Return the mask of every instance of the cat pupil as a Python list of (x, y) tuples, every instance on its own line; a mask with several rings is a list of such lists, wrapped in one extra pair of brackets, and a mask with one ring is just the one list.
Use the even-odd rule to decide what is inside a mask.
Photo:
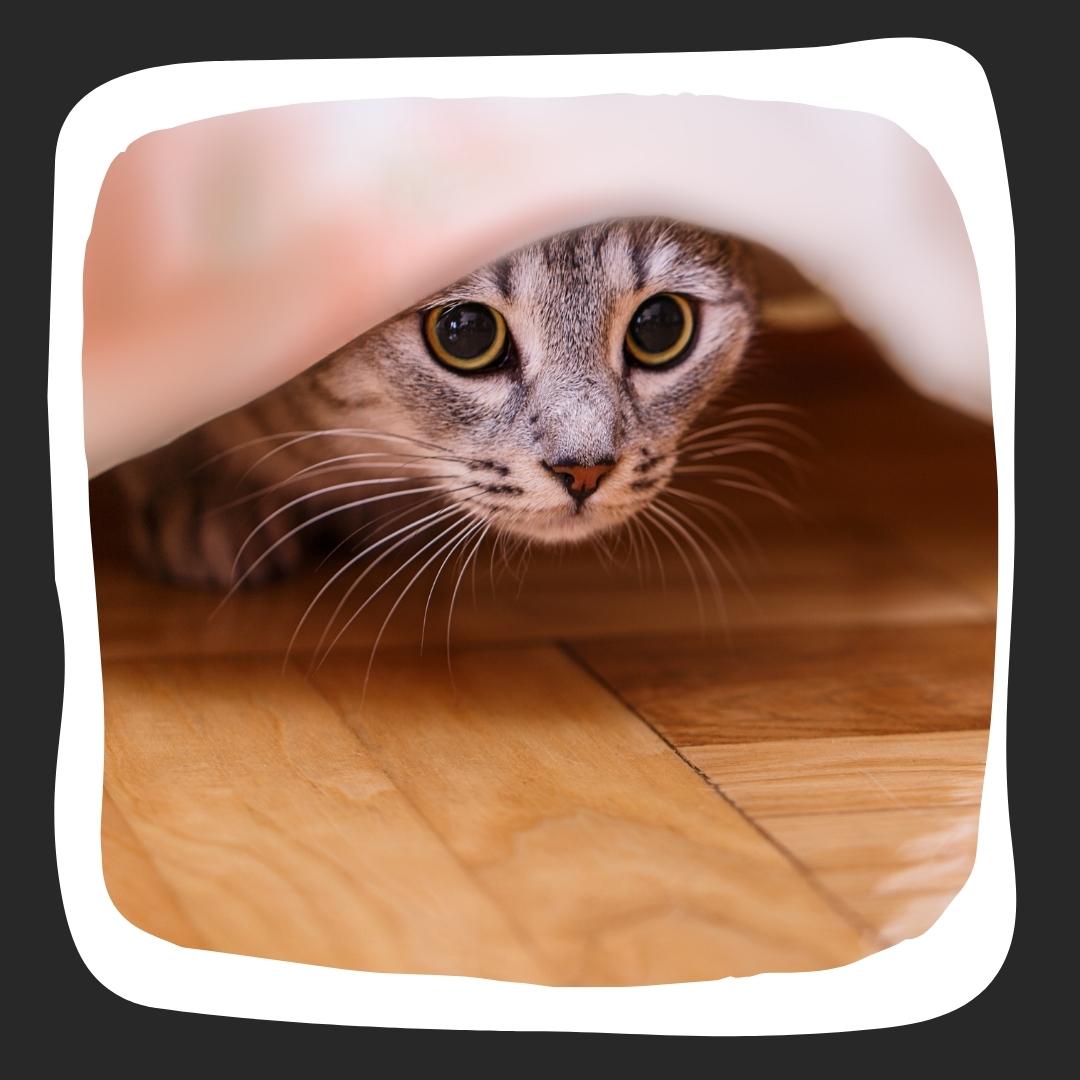
[(436, 333), (440, 343), (451, 356), (463, 360), (472, 360), (486, 351), (495, 341), (498, 329), (490, 309), (481, 304), (466, 304), (449, 309), (441, 315), (436, 324)]
[(630, 330), (636, 342), (641, 348), (650, 353), (661, 353), (675, 345), (683, 331), (684, 321), (683, 312), (675, 300), (667, 296), (657, 296), (648, 300), (639, 307), (632, 320)]

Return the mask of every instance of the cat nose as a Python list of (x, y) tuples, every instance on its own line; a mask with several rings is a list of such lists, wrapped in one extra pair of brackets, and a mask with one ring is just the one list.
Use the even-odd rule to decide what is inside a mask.
[(580, 503), (596, 491), (602, 478), (613, 470), (616, 463), (612, 461), (605, 461), (591, 465), (584, 465), (571, 461), (563, 461), (558, 463), (546, 465), (548, 469), (558, 477), (572, 496)]

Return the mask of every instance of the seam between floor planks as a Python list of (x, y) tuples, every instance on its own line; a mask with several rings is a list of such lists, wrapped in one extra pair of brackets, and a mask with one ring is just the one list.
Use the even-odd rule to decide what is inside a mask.
[(851, 908), (844, 900), (821, 882), (815, 872), (755, 818), (744, 810), (720, 785), (694, 763), (669, 739), (660, 731), (611, 684), (596, 671), (564, 640), (556, 644), (578, 667), (651, 732), (680, 762), (735, 811), (765, 839), (828, 904), (839, 915), (854, 929), (874, 944), (878, 950), (888, 947), (892, 943), (882, 935), (880, 931)]
[[(529, 891), (528, 877), (535, 877), (542, 866), (530, 853), (526, 878), (519, 877), (519, 870), (513, 868), (519, 857), (518, 840), (532, 844), (541, 836), (551, 836), (549, 828), (564, 829), (569, 820), (567, 815), (596, 818), (606, 830), (608, 821), (622, 820), (622, 810), (609, 808), (604, 805), (607, 798), (603, 784), (597, 788), (597, 799), (589, 798), (587, 806), (579, 806), (575, 798), (568, 805), (556, 786), (552, 791), (555, 801), (532, 802), (530, 809), (528, 800), (516, 805), (511, 802), (510, 807), (525, 812), (520, 821), (507, 827), (501, 826), (493, 832), (482, 819), (466, 820), (459, 825), (455, 814), (453, 800), (447, 801), (447, 793), (458, 793), (456, 787), (446, 788), (447, 780), (437, 778), (437, 773), (426, 776), (427, 767), (420, 764), (426, 754), (445, 752), (446, 729), (439, 725), (432, 726), (429, 719), (421, 721), (421, 728), (427, 732), (408, 754), (403, 755), (408, 737), (376, 703), (373, 719), (372, 739), (383, 768), (391, 775), (401, 773), (404, 784), (411, 785), (418, 797), (424, 798), (437, 820), (437, 828), (448, 844), (461, 850), (462, 858), (476, 866), (477, 872), (490, 878), (505, 905), (525, 885)], [(676, 800), (672, 805), (674, 817), (669, 822), (662, 813), (657, 819), (649, 818), (646, 827), (663, 830), (674, 826), (678, 834), (693, 846), (702, 844), (702, 834), (694, 840), (694, 830), (704, 824), (700, 815), (715, 798), (715, 794), (701, 787), (698, 778), (687, 773), (684, 761), (671, 755), (670, 748), (646, 725), (642, 725), (636, 714), (610, 695), (590, 673), (586, 672), (562, 650), (552, 644), (538, 651), (553, 659), (561, 658), (566, 670), (575, 673), (582, 687), (590, 687), (595, 704), (605, 703), (604, 710), (612, 717), (619, 716), (621, 729), (628, 733), (636, 730), (639, 747), (649, 746), (646, 757), (665, 763), (659, 770), (661, 782), (668, 785), (674, 777), (684, 778), (677, 782), (690, 798), (690, 802)], [(827, 948), (834, 950), (837, 956), (824, 966), (835, 967), (837, 963), (849, 962), (865, 952), (872, 942), (862, 930), (853, 928), (849, 920), (842, 917), (821, 893), (813, 887), (755, 827), (721, 799), (715, 805), (719, 813), (730, 815), (731, 823), (738, 822), (741, 827), (732, 834), (735, 839), (734, 847), (727, 849), (741, 859), (748, 850), (745, 846), (748, 838), (754, 837), (761, 853), (768, 853), (765, 866), (773, 865), (791, 876), (792, 885), (799, 882), (808, 901), (813, 901), (807, 912), (817, 909), (820, 914), (813, 917), (819, 920), (827, 913), (828, 918), (822, 925), (841, 932), (839, 937), (832, 937)], [(563, 962), (570, 962), (569, 977), (558, 981), (563, 984), (610, 985), (611, 975), (606, 975), (597, 982), (596, 975), (584, 975), (597, 960), (591, 954), (595, 937), (595, 931), (588, 929), (589, 917), (582, 924), (580, 912), (567, 921), (564, 916), (574, 908), (564, 908), (558, 904), (551, 909), (533, 904), (526, 908), (542, 933), (544, 952), (555, 960), (560, 952), (564, 954)], [(509, 744), (500, 747), (495, 759), (489, 762), (488, 771), (473, 772), (465, 778), (465, 786), (460, 789), (461, 797), (489, 799), (500, 786), (515, 781), (514, 757), (518, 752), (512, 739)], [(605, 933), (619, 926), (626, 915), (631, 925), (645, 918), (646, 925), (659, 912), (665, 912), (670, 903), (674, 913), (697, 913), (697, 901), (689, 900), (689, 908), (684, 907), (688, 897), (678, 897), (673, 901), (666, 901), (659, 907), (639, 908), (632, 914), (625, 913), (612, 915), (602, 928)], [(482, 706), (476, 714), (482, 725), (470, 739), (474, 753), (480, 747), (475, 738), (483, 740), (490, 738), (492, 723), (498, 724), (497, 714), (492, 714), (487, 706)], [(359, 719), (354, 708), (341, 698), (340, 683), (342, 669), (339, 663), (335, 670), (324, 673), (330, 678), (328, 690), (349, 714), (351, 724)], [(719, 978), (719, 971), (709, 973), (652, 975), (634, 978), (635, 983), (685, 981), (689, 978)], [(727, 918), (720, 918), (718, 925), (726, 927), (739, 926), (741, 933), (754, 939), (762, 934), (753, 917), (748, 923), (732, 922)], [(616, 768), (638, 769), (643, 759), (636, 749), (621, 767), (619, 757), (611, 759)], [(474, 666), (472, 671), (464, 670), (465, 686), (472, 684), (473, 688), (484, 684), (481, 670)], [(581, 731), (570, 738), (583, 740), (581, 747), (587, 746), (594, 737), (588, 725), (582, 730), (572, 723), (569, 731)], [(580, 771), (588, 757), (588, 750), (585, 757), (572, 756), (566, 760), (573, 770)], [(416, 704), (423, 711), (418, 715), (427, 717), (432, 703), (421, 695)], [(693, 918), (703, 918), (713, 923), (717, 916), (714, 909), (707, 913), (693, 914)], [(635, 827), (646, 824), (633, 812), (625, 821)], [(532, 899), (541, 901), (544, 893), (542, 888)], [(648, 931), (656, 945), (656, 927)], [(479, 788), (473, 787), (470, 796), (470, 785), (477, 780), (481, 782)], [(766, 931), (765, 941), (772, 939), (774, 931)], [(499, 766), (509, 766), (509, 772), (502, 774)], [(541, 814), (535, 819), (531, 812), (538, 808)], [(617, 983), (625, 982), (624, 975), (614, 978)], [(549, 854), (562, 845), (563, 840), (556, 840), (556, 846)], [(437, 779), (433, 788), (427, 786), (430, 779)], [(856, 942), (861, 943), (858, 953), (854, 950)], [(543, 768), (554, 768), (549, 760)], [(846, 949), (848, 954), (842, 959), (838, 958)], [(460, 720), (454, 720), (451, 729), (457, 726)], [(565, 717), (561, 723), (568, 723), (571, 717)], [(707, 843), (713, 845), (711, 833)], [(481, 732), (486, 725), (487, 735)], [(683, 833), (687, 825), (690, 832)]]

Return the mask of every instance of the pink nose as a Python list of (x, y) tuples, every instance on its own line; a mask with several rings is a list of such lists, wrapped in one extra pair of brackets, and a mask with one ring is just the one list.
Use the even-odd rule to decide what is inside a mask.
[(601, 479), (613, 470), (615, 463), (609, 462), (589, 466), (566, 463), (550, 466), (551, 471), (559, 476), (569, 492), (580, 501), (591, 495), (598, 487)]

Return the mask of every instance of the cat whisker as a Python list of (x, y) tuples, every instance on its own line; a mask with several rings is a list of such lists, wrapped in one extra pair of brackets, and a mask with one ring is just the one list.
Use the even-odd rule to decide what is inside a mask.
[(379, 515), (363, 523), (340, 540), (320, 561), (315, 568), (317, 572), (322, 569), (338, 551), (356, 537), (365, 532), (375, 532), (380, 525), (388, 526), (406, 516), (444, 499), (448, 495), (468, 488), (471, 484), (458, 488), (451, 488), (447, 490), (441, 490), (436, 494), (402, 510)]
[(714, 477), (708, 481), (717, 485), (750, 492), (772, 501), (793, 515), (800, 518), (806, 517), (795, 504), (770, 489), (739, 481)]
[(715, 602), (723, 620), (727, 622), (727, 608), (719, 578), (701, 546), (684, 523), (688, 520), (685, 515), (681, 514), (668, 504), (663, 504), (658, 500), (653, 505), (654, 511), (664, 519), (687, 543), (700, 562), (712, 590)]
[(770, 443), (759, 440), (749, 440), (732, 443), (726, 441), (714, 444), (707, 444), (694, 448), (692, 453), (686, 456), (685, 461), (694, 462), (728, 456), (746, 454), (763, 454), (774, 457), (787, 465), (794, 480), (802, 482), (808, 466), (791, 453)]
[[(415, 583), (421, 577), (428, 567), (438, 556), (440, 552), (436, 551), (420, 568), (412, 577), (400, 592), (384, 619), (374, 641), (366, 670), (361, 699), (362, 701), (366, 699), (366, 694), (378, 647), (392, 617)], [(470, 536), (472, 527), (467, 527), (465, 535)], [(483, 525), (482, 520), (476, 525)]]
[(741, 466), (726, 464), (695, 464), (677, 465), (672, 471), (673, 474), (704, 474), (716, 476), (732, 476), (741, 478), (765, 486), (770, 482), (758, 472)]
[(523, 574), (520, 560), (516, 571), (511, 561), (511, 555), (521, 556), (524, 550), (526, 542), (523, 538), (510, 532), (505, 528), (496, 526), (496, 541), (493, 545), (493, 558), (497, 549), (500, 565), (495, 584), (501, 582), (504, 575), (510, 575), (517, 584), (517, 596), (520, 597), (521, 590), (523, 583)]
[(533, 547), (533, 539), (527, 538), (522, 548), (518, 565), (519, 566), (517, 580), (518, 586), (515, 597), (516, 601), (520, 599), (522, 593), (527, 572), (530, 564)]
[[(454, 519), (448, 527), (427, 542), (418, 550), (411, 555), (374, 589), (338, 630), (333, 639), (323, 649), (322, 644), (328, 636), (342, 604), (332, 615), (313, 657), (313, 671), (318, 671), (323, 665), (337, 643), (352, 624), (374, 599), (401, 573), (444, 537), (465, 525), (471, 517), (467, 510), (462, 510), (462, 516)], [(434, 561), (438, 552), (428, 561)], [(318, 651), (322, 648), (321, 657)]]
[[(274, 510), (250, 531), (238, 550), (233, 562), (232, 572), (234, 577), (244, 552), (254, 537), (272, 521), (296, 506), (308, 500), (327, 496), (337, 491), (387, 484), (407, 482), (415, 479), (413, 476), (375, 478), (348, 482), (328, 486), (304, 493)], [(306, 521), (302, 527), (306, 527), (331, 514), (354, 508), (383, 498), (443, 489), (444, 485), (439, 484), (410, 490), (406, 492), (393, 492), (375, 496), (362, 500), (338, 505), (321, 514)], [(450, 474), (425, 477), (425, 479), (434, 481), (453, 480), (459, 478)]]
[(293, 477), (301, 476), (315, 469), (325, 465), (358, 461), (374, 458), (389, 459), (388, 464), (398, 464), (402, 465), (418, 461), (428, 461), (466, 463), (468, 459), (461, 457), (444, 455), (397, 453), (391, 456), (390, 452), (374, 451), (369, 452), (342, 454), (304, 467), (294, 473)]
[(191, 468), (187, 474), (189, 479), (209, 467), (246, 449), (272, 441), (291, 438), (300, 435), (317, 433), (314, 428), (308, 431), (296, 431), (273, 433), (264, 435), (247, 440), (222, 450), (203, 460)]
[(294, 445), (298, 442), (321, 437), (362, 437), (379, 438), (392, 441), (401, 441), (417, 445), (424, 449), (431, 449), (452, 453), (449, 448), (409, 436), (373, 429), (347, 428), (336, 429), (314, 429), (273, 433), (247, 440), (219, 452), (204, 460), (190, 470), (189, 477), (222, 460), (251, 447), (277, 440), (290, 440), (287, 445), (277, 449), (286, 449), (288, 445)]
[(501, 565), (499, 575), (497, 580), (501, 581), (504, 574), (509, 574), (518, 585), (516, 596), (520, 598), (524, 582), (526, 569), (532, 541), (520, 535), (509, 533), (504, 529), (499, 530)]
[(613, 560), (620, 571), (625, 571), (628, 567), (633, 556), (634, 552), (628, 530), (620, 525), (604, 534), (609, 537), (609, 545)]
[(287, 450), (296, 445), (316, 438), (333, 437), (370, 439), (376, 441), (402, 442), (429, 450), (437, 450), (446, 453), (452, 453), (449, 448), (411, 436), (375, 429), (351, 428), (332, 428), (315, 430), (303, 433), (268, 451), (248, 468), (241, 478), (245, 478), (267, 460), (274, 456)]
[[(340, 577), (361, 559), (383, 545), (404, 533), (404, 537), (378, 557), (356, 580), (335, 611), (328, 625), (332, 624), (350, 594), (369, 573), (396, 549), (439, 523), (458, 509), (456, 505), (443, 507), (417, 520), (412, 521), (378, 540), (373, 542), (351, 557), (322, 585), (305, 610), (295, 628), (286, 650), (285, 659), (286, 665), (303, 626), (320, 600)], [(316, 647), (316, 655), (326, 637), (323, 636)]]
[(769, 428), (783, 432), (815, 449), (819, 447), (816, 440), (796, 425), (771, 417), (746, 417), (729, 421), (693, 431), (685, 438), (678, 443), (677, 450), (686, 450), (711, 435), (754, 427)]
[[(218, 515), (264, 497), (301, 479), (311, 480), (329, 474), (363, 468), (361, 465), (319, 463), (292, 474), (288, 477), (225, 503), (213, 507), (207, 512), (213, 515)], [(372, 467), (394, 467), (400, 469), (416, 469), (420, 471), (420, 477), (424, 475), (425, 466), (410, 462), (394, 461), (386, 461)], [(402, 477), (376, 477), (364, 482), (373, 483), (399, 482), (418, 478), (413, 475)]]
[[(329, 508), (304, 521), (287, 532), (267, 548), (244, 572), (233, 584), (211, 616), (215, 616), (254, 570), (275, 550), (301, 531), (332, 515), (375, 502), (435, 491), (446, 491), (445, 485), (438, 484), (398, 491), (382, 493)], [(336, 490), (364, 485), (367, 480), (334, 486), (303, 496), (272, 513), (250, 533), (243, 543), (234, 560), (232, 573), (235, 578), (241, 556), (255, 535), (272, 520), (303, 500)]]
[[(454, 544), (447, 553), (435, 572), (427, 595), (423, 612), (419, 648), (422, 655), (426, 639), (426, 629), (432, 600), (439, 580), (443, 571), (458, 548), (458, 544)], [(468, 528), (458, 538), (467, 543)], [(436, 556), (444, 550), (440, 549)]]
[[(451, 631), (455, 602), (466, 570), (478, 552), (491, 527), (491, 523), (482, 520), (477, 523), (481, 528), (478, 538), (466, 557), (457, 578), (450, 600), (447, 619), (446, 646), (446, 654), (448, 669), (453, 682), (453, 673), (451, 659)], [(466, 545), (470, 542), (466, 539)]]
[(610, 576), (614, 566), (611, 554), (605, 543), (605, 537), (596, 535), (593, 535), (588, 538), (590, 545), (596, 553), (601, 566), (606, 574)]
[[(448, 508), (448, 514), (426, 524), (417, 532), (411, 532), (380, 555), (354, 580), (341, 598), (327, 622), (315, 650), (316, 656), (319, 652), (349, 598), (375, 568), (399, 548), (419, 534), (444, 521), (447, 516), (460, 512), (453, 524), (460, 523), (472, 517), (470, 510), (462, 505), (476, 496), (471, 496)], [(405, 566), (409, 565), (410, 559), (395, 571), (367, 599), (358, 611), (353, 614), (353, 620), (368, 602), (376, 596), (387, 583), (395, 577)], [(426, 545), (415, 554), (420, 555), (430, 545)], [(349, 562), (356, 562), (355, 558)]]
[(655, 559), (662, 592), (667, 593), (667, 586), (666, 573), (659, 547), (649, 527), (651, 523), (645, 516), (631, 519), (640, 525), (641, 533), (644, 540), (648, 545)]
[(623, 531), (627, 538), (628, 542), (635, 564), (639, 585), (644, 585), (644, 576), (640, 550), (638, 545), (637, 532), (634, 526), (634, 518), (632, 517), (625, 522)]
[(757, 442), (763, 445), (783, 449), (794, 457), (794, 451), (775, 441), (783, 436), (765, 428), (747, 427), (731, 433), (720, 433), (684, 446), (680, 448), (680, 453), (698, 453), (714, 447), (730, 447)]
[(764, 557), (761, 548), (741, 516), (719, 501), (685, 489), (668, 486), (664, 491), (680, 499), (697, 505), (715, 521), (736, 550), (741, 552), (741, 548), (726, 521), (732, 522), (738, 529), (741, 537), (757, 557)]
[(502, 553), (506, 533), (504, 529), (496, 526), (493, 542), (489, 553), (488, 568), (488, 572), (490, 587), (493, 594), (496, 588), (495, 567), (495, 561), (496, 555)]
[[(727, 464), (705, 464), (695, 463), (678, 466), (672, 470), (673, 474), (698, 474), (711, 475), (715, 477), (736, 477), (760, 486), (763, 490), (767, 490), (780, 497), (771, 484), (771, 480), (756, 471), (742, 466)], [(788, 507), (793, 509), (793, 505), (788, 502)]]
[(726, 415), (738, 415), (760, 411), (780, 412), (800, 416), (806, 416), (806, 410), (788, 403), (776, 402), (755, 402), (725, 408)]
[(754, 598), (744, 579), (727, 554), (706, 530), (688, 514), (664, 500), (663, 505), (667, 511), (681, 521), (693, 532), (702, 539), (709, 549), (723, 565), (745, 596), (754, 603)]
[(641, 512), (647, 516), (654, 526), (668, 541), (674, 549), (687, 570), (693, 587), (698, 608), (700, 623), (703, 630), (706, 624), (706, 616), (704, 602), (697, 576), (692, 563), (675, 536), (665, 525), (659, 515), (657, 504), (653, 502)]

